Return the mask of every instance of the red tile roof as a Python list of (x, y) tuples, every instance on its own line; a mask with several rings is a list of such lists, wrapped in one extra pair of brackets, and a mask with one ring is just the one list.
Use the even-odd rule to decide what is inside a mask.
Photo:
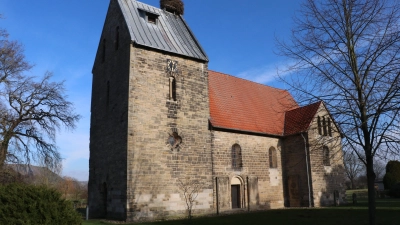
[(286, 111), (285, 118), (285, 126), (284, 135), (288, 135), (295, 134), (306, 131), (309, 127), (319, 108), (322, 103), (321, 101), (312, 104), (294, 109), (287, 112)]
[(213, 127), (252, 132), (275, 135), (284, 135), (284, 126), (285, 112), (299, 107), (288, 91), (271, 87), (218, 72), (213, 71), (209, 71), (209, 94), (211, 123)]

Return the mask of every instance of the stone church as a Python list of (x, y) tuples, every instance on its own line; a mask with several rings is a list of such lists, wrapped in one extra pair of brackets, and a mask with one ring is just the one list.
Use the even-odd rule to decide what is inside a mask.
[(186, 204), (181, 186), (194, 181), (200, 186), (193, 207), (194, 215), (215, 214), (240, 211), (269, 209), (287, 207), (316, 207), (344, 202), (343, 166), (340, 131), (322, 101), (300, 107), (289, 92), (208, 69), (208, 57), (181, 14), (176, 8), (165, 5), (159, 8), (148, 5), (135, 0), (111, 0), (108, 10), (93, 68), (90, 139), (89, 190), (88, 204), (91, 218), (101, 217), (111, 219), (131, 221), (151, 220), (184, 217), (186, 213)]

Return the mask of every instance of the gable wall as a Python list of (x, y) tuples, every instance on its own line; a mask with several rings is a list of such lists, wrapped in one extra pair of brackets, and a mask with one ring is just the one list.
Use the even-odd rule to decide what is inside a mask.
[[(186, 215), (186, 206), (182, 192), (179, 188), (179, 181), (186, 182), (187, 178), (200, 181), (202, 186), (194, 206), (194, 214), (210, 212), (213, 204), (212, 193), (212, 175), (210, 141), (210, 133), (208, 129), (209, 110), (207, 80), (207, 65), (208, 64), (135, 46), (131, 46), (131, 60), (129, 85), (128, 134), (128, 220), (152, 220)], [(166, 70), (167, 58), (178, 61), (178, 73), (176, 77), (176, 89), (177, 101), (169, 100), (169, 75)], [(169, 137), (175, 130), (183, 139), (178, 149), (174, 149), (168, 142)]]
[[(213, 185), (218, 186), (224, 185), (228, 188), (223, 191), (216, 192), (217, 189), (214, 189), (214, 199), (219, 198), (214, 202), (218, 202), (219, 212), (232, 209), (231, 194), (231, 182), (234, 177), (241, 178), (243, 187), (241, 191), (243, 195), (241, 202), (241, 207), (245, 208), (249, 207), (248, 202), (248, 197), (250, 197), (250, 209), (263, 209), (283, 207), (282, 167), (281, 160), (281, 148), (279, 139), (275, 138), (218, 131), (213, 130), (212, 133), (212, 146), (214, 177), (225, 182)], [(239, 169), (232, 168), (232, 164), (231, 149), (234, 144), (239, 144), (242, 152), (242, 161), (243, 167)], [(268, 151), (270, 147), (274, 147), (277, 151), (277, 163), (278, 167), (273, 169), (269, 169), (269, 158)], [(251, 187), (254, 183), (255, 187)], [(228, 182), (228, 184), (223, 183)]]
[[(331, 117), (332, 125), (332, 137), (329, 136), (319, 135), (318, 128), (317, 115), (328, 118), (330, 116), (322, 103), (319, 109), (316, 116), (312, 122), (309, 132), (309, 145), (311, 168), (311, 172), (313, 179), (313, 190), (314, 204), (317, 208), (319, 206), (334, 205), (334, 191), (338, 191), (340, 196), (340, 201), (341, 203), (345, 201), (345, 179), (343, 159), (343, 153), (341, 145), (341, 139), (340, 134), (333, 122)], [(330, 158), (330, 166), (324, 166), (323, 159), (323, 146), (327, 146), (329, 148)]]
[[(284, 139), (284, 150), (283, 155), (285, 167), (284, 174), (284, 189), (286, 200), (285, 205), (292, 207), (309, 207), (309, 193), (311, 193), (311, 205), (316, 207), (330, 205), (334, 205), (334, 191), (339, 191), (339, 202), (344, 202), (345, 193), (344, 178), (343, 153), (341, 147), (341, 139), (340, 134), (337, 129), (332, 120), (332, 137), (319, 135), (318, 128), (317, 116), (328, 116), (328, 113), (322, 103), (315, 117), (312, 121), (309, 129), (307, 133), (289, 136)], [(327, 146), (330, 151), (330, 166), (324, 166), (323, 146)], [(306, 149), (308, 156), (308, 178), (307, 174)], [(310, 178), (310, 184), (307, 182)]]

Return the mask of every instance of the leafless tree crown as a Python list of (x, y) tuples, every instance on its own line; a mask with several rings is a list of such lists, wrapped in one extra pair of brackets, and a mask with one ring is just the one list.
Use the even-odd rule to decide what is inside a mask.
[(24, 74), (33, 66), (26, 61), (22, 46), (19, 42), (8, 40), (8, 34), (3, 29), (0, 33), (0, 168), (2, 168), (4, 163), (23, 163), (27, 164), (34, 162), (37, 164), (45, 165), (52, 169), (56, 170), (60, 167), (61, 157), (57, 149), (55, 140), (57, 131), (62, 127), (69, 129), (73, 129), (80, 116), (74, 112), (73, 104), (66, 100), (65, 91), (63, 82), (51, 82), (52, 74), (48, 72), (42, 77), (39, 78), (27, 76)]
[(400, 123), (399, 119), (400, 99), (400, 9), (398, 1), (388, 0), (317, 0), (305, 0), (295, 22), (289, 42), (278, 41), (279, 53), (288, 58), (294, 63), (287, 68), (290, 75), (281, 78), (289, 85), (301, 101), (310, 101), (323, 100), (341, 129), (344, 137), (344, 146), (352, 150), (366, 165), (367, 173), (369, 194), (370, 224), (375, 224), (374, 182), (375, 178), (373, 163), (376, 156), (383, 158), (397, 155), (400, 151)]

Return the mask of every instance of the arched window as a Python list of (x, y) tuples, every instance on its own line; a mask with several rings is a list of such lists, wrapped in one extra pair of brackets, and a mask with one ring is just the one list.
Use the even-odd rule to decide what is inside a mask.
[(272, 168), (277, 168), (277, 153), (275, 148), (273, 147), (272, 146), (269, 150), (269, 167)]
[(327, 126), (325, 116), (323, 118), (323, 135), (326, 136), (327, 136)]
[(323, 149), (323, 165), (326, 166), (330, 166), (330, 157), (329, 148), (326, 146), (324, 146)]
[(169, 91), (170, 89), (169, 94), (169, 99), (173, 101), (176, 101), (176, 80), (175, 78), (171, 76), (170, 78), (169, 76), (169, 88), (170, 86)]
[(232, 167), (235, 168), (241, 168), (242, 166), (242, 158), (241, 149), (240, 145), (236, 144), (235, 143), (232, 147), (231, 158), (232, 156)]
[(328, 134), (331, 138), (332, 136), (332, 132), (331, 121), (329, 117), (328, 120)]

